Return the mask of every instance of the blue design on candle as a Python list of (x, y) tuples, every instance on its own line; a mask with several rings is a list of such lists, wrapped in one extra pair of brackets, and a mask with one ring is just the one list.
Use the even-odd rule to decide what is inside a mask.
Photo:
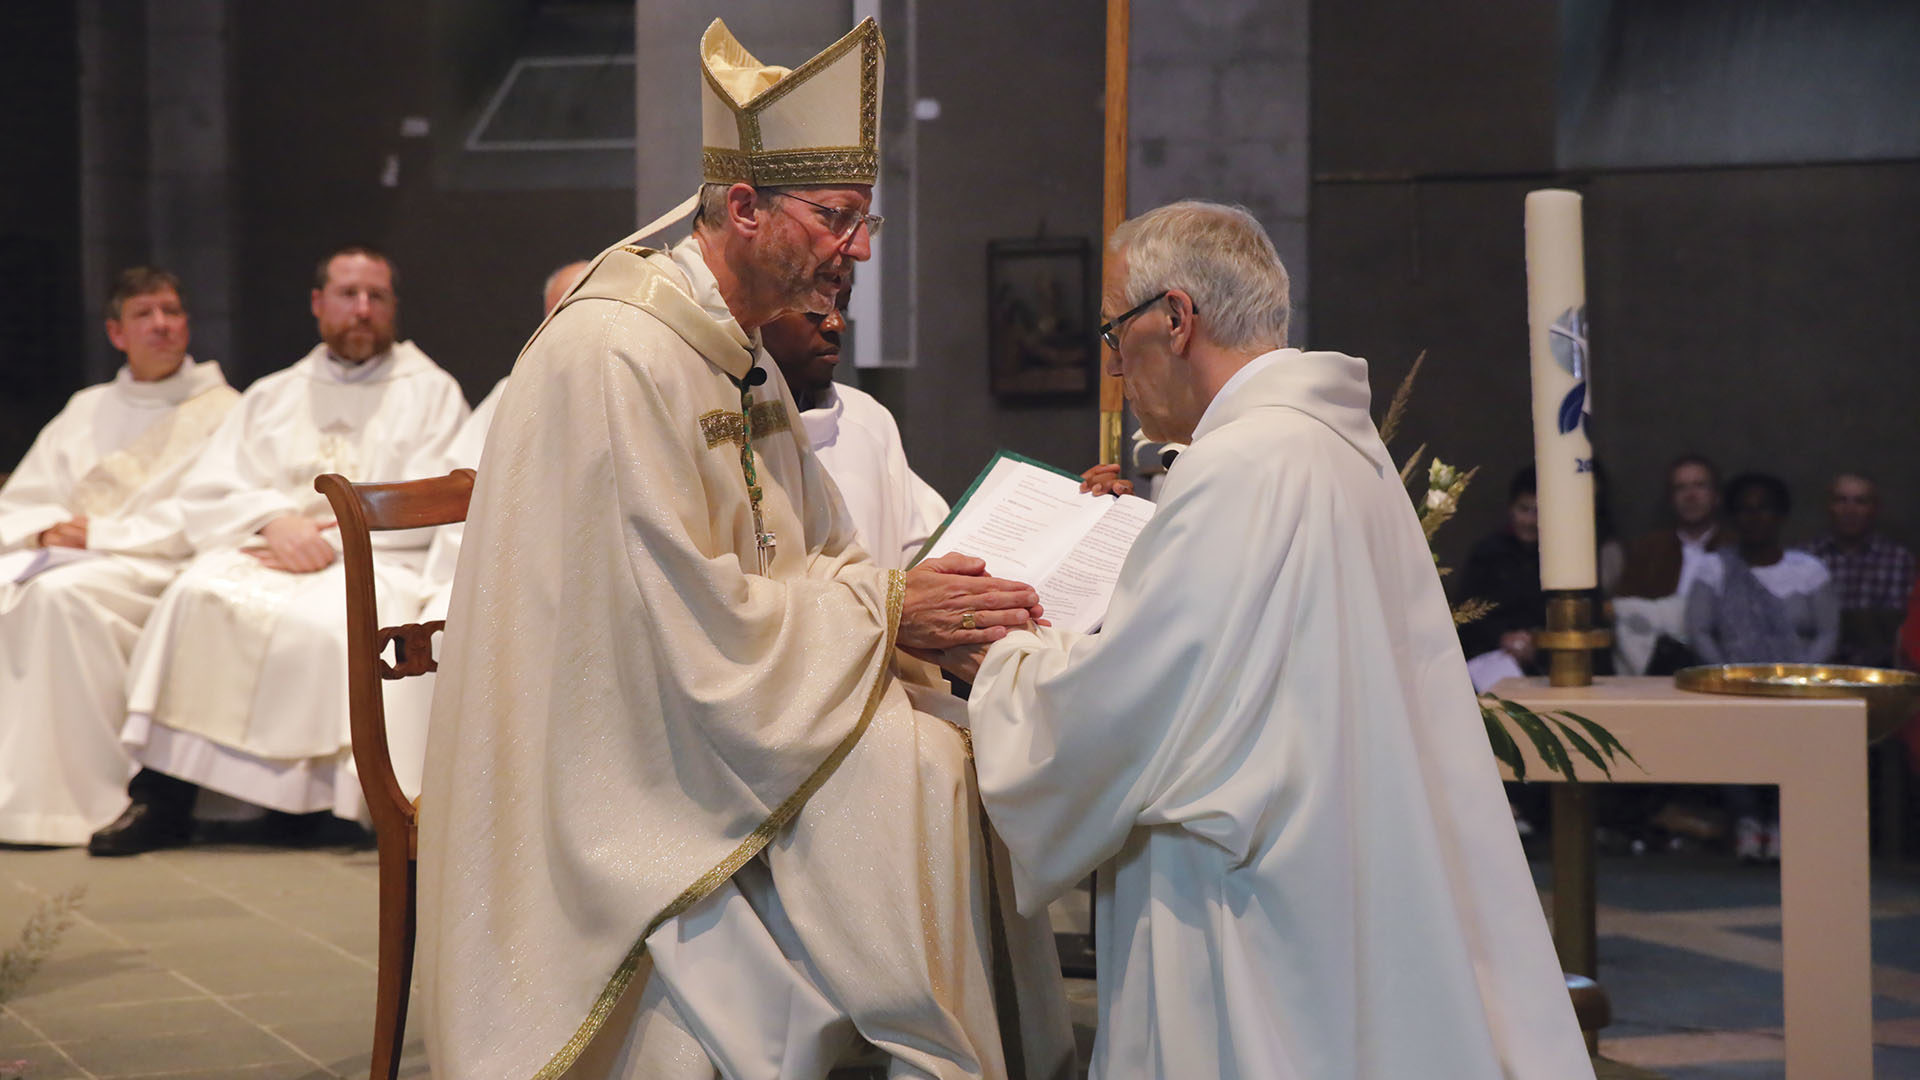
[(1561, 434), (1569, 434), (1578, 426), (1585, 433), (1590, 412), (1587, 408), (1586, 384), (1588, 360), (1587, 328), (1584, 304), (1566, 310), (1551, 326), (1549, 332), (1549, 348), (1557, 364), (1577, 381), (1560, 404), (1557, 428)]
[(1564, 398), (1559, 408), (1558, 429), (1561, 434), (1569, 434), (1577, 426), (1584, 428), (1585, 417), (1584, 408), (1586, 393), (1585, 383), (1581, 383), (1574, 386)]

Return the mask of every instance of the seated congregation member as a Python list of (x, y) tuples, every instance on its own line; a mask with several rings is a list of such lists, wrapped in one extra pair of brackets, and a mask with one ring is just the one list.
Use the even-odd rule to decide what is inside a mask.
[(106, 334), (127, 361), (112, 382), (79, 391), (41, 433), (0, 492), (0, 843), (77, 845), (124, 810), (131, 761), (120, 742), (128, 658), (157, 598), (190, 556), (175, 495), (183, 474), (240, 396), (227, 385), (218, 364), (189, 357), (189, 316), (179, 279), (165, 270), (138, 266), (117, 275), (107, 302)]
[[(163, 596), (132, 658), (124, 739), (143, 768), (129, 786), (132, 805), (88, 845), (96, 855), (123, 855), (186, 842), (196, 784), (290, 816), (329, 811), (349, 819), (361, 813), (360, 793), (349, 753), (343, 572), (327, 501), (312, 487), (315, 476), (332, 471), (367, 482), (425, 476), (443, 462), (446, 446), (469, 409), (457, 383), (410, 342), (395, 342), (397, 302), (392, 264), (377, 250), (345, 247), (319, 263), (310, 300), (322, 342), (293, 366), (254, 382), (183, 481), (181, 493), (186, 530), (198, 556)], [(428, 535), (384, 533), (375, 543), (376, 595), (382, 624), (411, 621), (421, 602), (419, 575)], [(290, 839), (319, 821), (286, 823)]]
[(826, 313), (789, 313), (763, 327), (763, 341), (794, 395), (810, 446), (836, 484), (856, 527), (856, 537), (878, 566), (904, 570), (944, 520), (949, 509), (941, 496), (909, 467), (895, 419), (870, 393), (835, 382), (852, 283), (851, 277), (841, 288), (834, 307)]
[(1773, 475), (1745, 472), (1727, 483), (1726, 499), (1733, 528), (1731, 541), (1703, 563), (1687, 597), (1687, 624), (1693, 648), (1706, 663), (1818, 663), (1830, 660), (1839, 643), (1839, 607), (1830, 572), (1820, 560), (1805, 552), (1784, 549), (1780, 536), (1792, 502), (1785, 483)]
[(1008, 847), (1019, 910), (1035, 913), (1098, 866), (1099, 1022), (1091, 1075), (1112, 1077), (1567, 1078), (1593, 1076), (1486, 739), (1447, 602), (1414, 509), (1370, 418), (1366, 362), (1343, 354), (1285, 349), (1289, 279), (1263, 229), (1243, 209), (1181, 202), (1149, 212), (1115, 230), (1102, 299), (1109, 358), (1149, 438), (1191, 443), (1170, 469), (1155, 514), (1125, 560), (1102, 630), (1081, 637), (1046, 626), (941, 655), (950, 671), (975, 681), (969, 711), (978, 780), (986, 812)]
[[(1895, 666), (1908, 671), (1920, 671), (1920, 579), (1917, 579), (1906, 603), (1904, 620), (1898, 630), (1896, 649)], [(1901, 739), (1907, 745), (1909, 771), (1920, 772), (1920, 713), (1906, 723), (1901, 733)]]
[(1666, 499), (1674, 525), (1643, 534), (1627, 545), (1624, 568), (1613, 591), (1616, 667), (1624, 674), (1667, 675), (1698, 660), (1689, 646), (1685, 612), (1688, 594), (1702, 567), (1727, 539), (1720, 525), (1720, 474), (1711, 461), (1695, 453), (1677, 458), (1667, 469)]
[(1857, 473), (1843, 473), (1834, 479), (1829, 490), (1830, 532), (1807, 546), (1807, 551), (1825, 564), (1832, 575), (1841, 617), (1841, 639), (1835, 660), (1852, 665), (1891, 666), (1894, 661), (1894, 644), (1903, 615), (1906, 598), (1915, 578), (1915, 560), (1912, 551), (1877, 531), (1880, 499), (1874, 480)]
[(1538, 512), (1535, 467), (1528, 466), (1516, 472), (1509, 484), (1505, 526), (1474, 544), (1457, 581), (1456, 602), (1480, 601), (1494, 605), (1488, 612), (1458, 628), (1475, 690), (1484, 691), (1505, 678), (1539, 673), (1534, 635), (1545, 627), (1546, 603), (1540, 580)]
[[(1771, 474), (1744, 473), (1728, 482), (1725, 493), (1732, 529), (1730, 541), (1702, 565), (1687, 597), (1686, 622), (1691, 646), (1704, 663), (1818, 663), (1830, 660), (1838, 646), (1841, 619), (1829, 570), (1811, 554), (1783, 549), (1780, 536), (1791, 505), (1786, 483)], [(1735, 854), (1743, 860), (1779, 858), (1777, 787), (1728, 786), (1722, 790), (1735, 819)]]

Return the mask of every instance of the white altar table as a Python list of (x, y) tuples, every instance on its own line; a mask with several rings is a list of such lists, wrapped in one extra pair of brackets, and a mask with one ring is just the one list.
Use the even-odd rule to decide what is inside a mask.
[[(1855, 699), (1793, 699), (1700, 694), (1676, 689), (1665, 677), (1600, 677), (1591, 687), (1555, 688), (1542, 679), (1512, 679), (1498, 684), (1492, 691), (1536, 711), (1569, 710), (1605, 726), (1631, 751), (1644, 770), (1622, 760), (1609, 781), (1576, 753), (1574, 759), (1580, 780), (1620, 783), (1774, 784), (1780, 788), (1782, 933), (1786, 1073), (1791, 1080), (1845, 1080), (1872, 1076), (1872, 1037), (1866, 703)], [(1555, 936), (1567, 961), (1569, 943), (1592, 942), (1591, 876), (1587, 877), (1583, 927), (1556, 896)], [(1541, 765), (1527, 739), (1519, 736), (1531, 779), (1562, 779)], [(1556, 829), (1556, 863), (1570, 854)], [(1591, 867), (1591, 830), (1588, 826), (1586, 856)], [(1556, 882), (1571, 880), (1556, 866)]]

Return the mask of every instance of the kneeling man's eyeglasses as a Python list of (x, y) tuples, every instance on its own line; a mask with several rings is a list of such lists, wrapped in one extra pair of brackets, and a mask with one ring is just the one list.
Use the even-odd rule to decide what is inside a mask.
[[(1168, 296), (1171, 290), (1164, 290), (1111, 320), (1101, 325), (1098, 330), (1099, 337), (1108, 348), (1118, 352), (1120, 347), (1119, 328), (1126, 322), (1142, 313), (1152, 305)], [(1197, 315), (1198, 310), (1196, 305), (1192, 310)]]

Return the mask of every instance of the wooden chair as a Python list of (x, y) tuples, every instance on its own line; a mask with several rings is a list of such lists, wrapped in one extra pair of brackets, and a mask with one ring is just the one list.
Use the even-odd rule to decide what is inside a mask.
[[(376, 1011), (370, 1080), (393, 1080), (397, 1076), (410, 991), (416, 924), (417, 807), (406, 797), (395, 776), (390, 759), (381, 683), (436, 671), (431, 635), (444, 628), (444, 620), (390, 627), (378, 627), (370, 533), (464, 522), (476, 473), (462, 468), (443, 477), (404, 482), (355, 484), (335, 473), (317, 477), (314, 487), (328, 498), (339, 524), (346, 580), (351, 738), (353, 756), (376, 834), (379, 863), (379, 928)], [(383, 655), (389, 642), (395, 647), (391, 665)]]

